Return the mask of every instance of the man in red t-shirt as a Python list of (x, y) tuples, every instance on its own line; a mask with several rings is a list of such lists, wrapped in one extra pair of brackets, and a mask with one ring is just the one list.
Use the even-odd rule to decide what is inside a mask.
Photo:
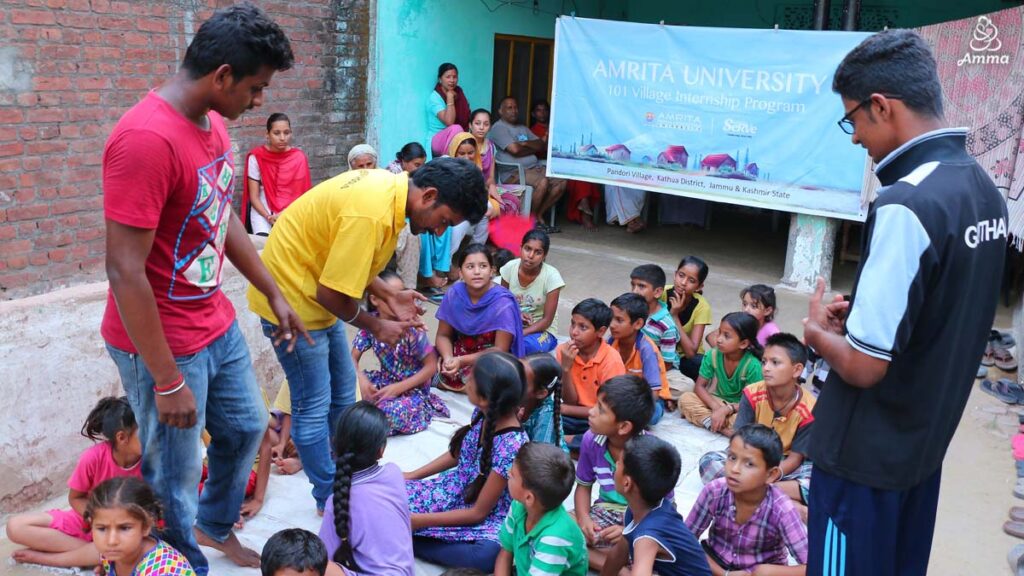
[[(267, 413), (256, 382), (247, 346), (235, 320), (235, 311), (220, 287), (225, 256), (267, 298), (279, 322), (275, 345), (308, 333), (261, 262), (240, 221), (230, 208), (236, 166), (223, 118), (233, 119), (262, 103), (263, 91), (276, 71), (290, 68), (294, 57), (284, 32), (259, 9), (247, 2), (217, 12), (199, 28), (175, 77), (149, 93), (121, 118), (107, 142), (103, 159), (103, 182), (110, 292), (101, 330), (137, 419), (144, 453), (143, 474), (164, 503), (166, 527), (161, 536), (186, 556), (197, 574), (206, 575), (210, 568), (198, 545), (216, 547), (241, 566), (259, 567), (259, 554), (242, 546), (231, 531), (239, 513), (248, 477), (266, 425)], [(197, 490), (201, 473), (200, 433), (205, 428), (213, 438), (208, 449), (209, 477), (201, 498)]]

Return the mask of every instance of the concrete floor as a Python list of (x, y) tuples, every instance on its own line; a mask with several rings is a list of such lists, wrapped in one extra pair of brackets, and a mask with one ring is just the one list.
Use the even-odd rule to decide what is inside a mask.
[[(628, 290), (630, 269), (643, 262), (659, 263), (670, 273), (683, 255), (696, 254), (706, 259), (711, 270), (703, 292), (711, 302), (715, 319), (739, 307), (739, 290), (755, 282), (775, 285), (783, 274), (788, 218), (782, 218), (780, 230), (773, 232), (766, 217), (735, 210), (717, 210), (712, 231), (673, 227), (656, 227), (637, 235), (628, 235), (622, 229), (603, 227), (593, 234), (564, 222), (565, 233), (554, 236), (549, 261), (560, 270), (567, 283), (561, 297), (558, 332), (565, 333), (572, 305), (586, 297), (597, 297), (607, 301)], [(1009, 574), (1004, 554), (1018, 541), (1000, 531), (1009, 507), (1018, 503), (1012, 496), (1015, 474), (1008, 441), (1016, 429), (1016, 414), (975, 387), (946, 459), (934, 544), (929, 573), (941, 576), (969, 574)], [(307, 503), (309, 486), (302, 477), (273, 476), (268, 502), (262, 513), (239, 534), (243, 541), (257, 549), (276, 530), (293, 524), (315, 530), (320, 524)], [(684, 456), (684, 476), (676, 490), (681, 509), (688, 509), (700, 487), (695, 471), (696, 459), (704, 451), (722, 446), (725, 442), (676, 418), (666, 418), (655, 432), (673, 439)], [(407, 470), (428, 460), (443, 448), (456, 424), (468, 418), (468, 407), (459, 399), (450, 397), (453, 421), (435, 423), (427, 432), (411, 437), (393, 439), (384, 457)], [(783, 330), (800, 334), (808, 297), (779, 289), (777, 321)], [(832, 282), (836, 292), (849, 292), (856, 265), (837, 263)], [(215, 574), (258, 574), (256, 570), (243, 570), (227, 566), (215, 552), (211, 554)], [(25, 575), (51, 572), (29, 567), (15, 567), (0, 559), (0, 574)], [(1010, 310), (1001, 307), (995, 325), (1007, 330), (1011, 323)], [(15, 545), (0, 539), (0, 557), (7, 558)], [(418, 574), (438, 574), (435, 567), (420, 564)], [(63, 497), (40, 510), (63, 505)]]

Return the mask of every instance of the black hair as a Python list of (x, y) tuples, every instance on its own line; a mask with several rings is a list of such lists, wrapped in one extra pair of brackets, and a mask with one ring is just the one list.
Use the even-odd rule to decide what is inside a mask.
[(534, 494), (546, 512), (559, 507), (571, 492), (575, 481), (575, 470), (570, 456), (559, 447), (553, 444), (534, 442), (528, 442), (519, 449), (515, 459), (524, 488)]
[(664, 271), (659, 265), (651, 264), (643, 264), (633, 269), (629, 278), (646, 282), (656, 289), (663, 289), (666, 284), (666, 275)]
[(676, 448), (669, 443), (651, 434), (634, 436), (626, 442), (622, 457), (623, 473), (631, 478), (636, 485), (644, 502), (650, 506), (657, 506), (674, 488), (679, 478), (681, 470), (681, 458)]
[(95, 441), (106, 441), (113, 444), (116, 438), (116, 434), (121, 431), (129, 433), (137, 429), (137, 421), (130, 405), (125, 397), (102, 397), (88, 415), (80, 433), (88, 439)]
[(631, 323), (640, 320), (646, 322), (649, 315), (649, 307), (645, 299), (641, 295), (630, 292), (621, 295), (612, 300), (610, 306), (617, 308), (624, 312), (628, 317)]
[(533, 373), (535, 385), (544, 387), (552, 398), (553, 410), (553, 422), (555, 433), (554, 444), (560, 445), (562, 437), (561, 407), (562, 399), (562, 369), (560, 364), (550, 353), (537, 353), (526, 356), (523, 360), (530, 368)]
[(764, 349), (770, 346), (782, 348), (788, 357), (791, 363), (806, 365), (808, 358), (807, 348), (797, 337), (791, 334), (780, 332), (768, 337)]
[(262, 66), (268, 66), (277, 71), (289, 70), (295, 61), (289, 41), (282, 29), (259, 8), (250, 2), (244, 1), (216, 12), (201, 25), (187, 48), (182, 64), (190, 79), (200, 79), (225, 64), (230, 65), (234, 81), (257, 74)]
[(402, 147), (396, 154), (396, 160), (403, 162), (409, 162), (419, 158), (426, 158), (426, 153), (422, 145), (417, 142), (409, 142)]
[(781, 440), (777, 433), (773, 429), (758, 423), (751, 423), (743, 426), (736, 430), (731, 438), (740, 438), (745, 445), (760, 450), (767, 466), (770, 469), (779, 466), (783, 457), (783, 448)]
[(450, 70), (455, 70), (458, 75), (458, 68), (453, 64), (449, 62), (445, 62), (439, 66), (437, 76), (439, 81), (443, 74)]
[(266, 124), (267, 132), (270, 132), (274, 123), (280, 121), (284, 121), (288, 123), (290, 128), (290, 120), (288, 116), (284, 113), (280, 112), (275, 112), (270, 115), (267, 120)]
[(772, 308), (772, 312), (765, 317), (765, 322), (772, 321), (777, 310), (776, 297), (774, 288), (763, 284), (757, 284), (746, 287), (740, 293), (741, 299), (749, 295), (755, 302), (760, 303), (763, 308)]
[[(396, 271), (389, 269), (385, 269), (378, 274), (378, 278), (386, 282), (395, 279), (402, 280), (400, 275)], [(369, 297), (367, 297), (365, 303), (367, 311), (372, 312), (377, 312), (378, 310)]]
[(515, 259), (514, 253), (507, 249), (498, 249), (493, 252), (494, 266), (500, 270), (507, 263)]
[(456, 266), (461, 268), (468, 256), (475, 254), (484, 254), (489, 265), (493, 268), (495, 267), (494, 255), (490, 252), (484, 244), (476, 243), (472, 243), (456, 253), (455, 260)]
[(598, 390), (598, 395), (614, 414), (616, 422), (629, 422), (633, 424), (633, 434), (637, 435), (647, 428), (654, 413), (655, 408), (650, 386), (644, 379), (633, 375), (620, 375), (607, 380)]
[(427, 162), (412, 174), (411, 179), (414, 185), (419, 188), (433, 187), (437, 189), (437, 199), (435, 204), (446, 205), (472, 224), (476, 224), (484, 216), (487, 206), (487, 190), (481, 170), (470, 160), (445, 157), (440, 157)]
[[(856, 102), (864, 102), (874, 93), (898, 98), (911, 110), (926, 117), (943, 118), (943, 97), (935, 60), (932, 53), (924, 39), (914, 31), (906, 29), (893, 29), (874, 34), (867, 38), (847, 54), (837, 68), (833, 79), (832, 90), (843, 98)], [(867, 113), (872, 114), (869, 107)]]
[(120, 508), (125, 510), (134, 518), (155, 528), (163, 517), (163, 507), (151, 487), (140, 479), (133, 477), (121, 476), (106, 480), (91, 490), (89, 494), (83, 516), (87, 525), (91, 524), (97, 510), (102, 509)]
[(740, 340), (748, 340), (748, 345), (747, 351), (760, 360), (763, 350), (756, 337), (760, 328), (756, 318), (745, 312), (733, 312), (727, 314), (722, 318), (721, 322), (726, 323), (736, 331)]
[(538, 98), (533, 100), (530, 106), (531, 114), (532, 114), (533, 109), (540, 105), (546, 105), (550, 110), (550, 104), (546, 99), (542, 98)]
[(449, 443), (449, 454), (458, 459), (465, 437), (474, 426), (483, 421), (483, 428), (480, 434), (479, 445), (480, 456), (478, 476), (466, 486), (462, 494), (466, 504), (475, 502), (491, 470), (491, 462), (496, 421), (518, 410), (523, 396), (525, 385), (525, 370), (517, 358), (511, 354), (501, 351), (494, 351), (482, 355), (475, 362), (472, 373), (476, 386), (477, 394), (488, 402), (487, 412), (477, 411), (471, 423), (457, 430)]
[(298, 528), (288, 528), (280, 531), (271, 536), (264, 546), (261, 555), (260, 567), (262, 576), (275, 576), (280, 570), (291, 569), (298, 572), (313, 570), (321, 576), (325, 574), (328, 560), (326, 547), (318, 536), (306, 530)]
[(549, 252), (550, 246), (550, 237), (545, 231), (535, 228), (525, 233), (523, 237), (520, 245), (523, 246), (527, 244), (527, 242), (534, 241), (540, 241), (542, 248), (546, 256)]
[(490, 111), (484, 108), (480, 108), (473, 110), (470, 114), (470, 124), (474, 120), (477, 115), (483, 113), (488, 115), (489, 121), (493, 120), (493, 116)]
[(571, 314), (584, 316), (593, 326), (597, 330), (610, 326), (611, 317), (612, 313), (610, 307), (600, 300), (593, 298), (588, 298), (581, 301), (572, 309)]
[(704, 283), (709, 273), (709, 268), (706, 262), (698, 256), (690, 255), (683, 258), (677, 267), (677, 270), (682, 269), (683, 267), (692, 265), (696, 267), (698, 272), (698, 279), (700, 283)]
[(334, 528), (341, 543), (333, 555), (333, 560), (348, 569), (357, 572), (361, 571), (354, 558), (350, 535), (350, 494), (352, 475), (375, 465), (386, 444), (390, 426), (387, 416), (371, 402), (362, 400), (346, 408), (339, 417), (334, 437), (334, 453), (336, 457), (336, 469), (333, 487)]

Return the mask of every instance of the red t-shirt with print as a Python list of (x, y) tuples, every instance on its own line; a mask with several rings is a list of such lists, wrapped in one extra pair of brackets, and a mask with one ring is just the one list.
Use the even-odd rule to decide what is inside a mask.
[[(225, 241), (230, 215), (234, 176), (234, 164), (230, 141), (223, 119), (215, 111), (208, 112), (209, 130), (203, 130), (187, 119), (153, 91), (121, 118), (107, 142), (103, 157), (103, 190), (105, 218), (124, 225), (155, 231), (154, 243), (146, 261), (146, 273), (153, 290), (162, 326), (172, 353), (179, 356), (197, 352), (227, 331), (235, 317), (234, 307), (220, 289)], [(109, 293), (101, 328), (102, 337), (113, 347), (133, 353), (137, 352), (125, 329), (112, 294)]]

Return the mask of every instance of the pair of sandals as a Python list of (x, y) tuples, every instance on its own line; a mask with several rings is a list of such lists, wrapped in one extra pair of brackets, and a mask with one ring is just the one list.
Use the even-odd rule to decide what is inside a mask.
[(990, 332), (984, 355), (981, 362), (982, 366), (987, 367), (994, 366), (1001, 370), (1008, 372), (1016, 371), (1018, 367), (1017, 362), (1010, 351), (1015, 345), (1015, 341), (1012, 335), (994, 330)]
[(1014, 380), (1003, 378), (994, 382), (987, 379), (982, 381), (980, 386), (983, 391), (1003, 402), (1010, 405), (1024, 404), (1024, 388)]
[(548, 234), (560, 233), (563, 231), (557, 226), (545, 224), (543, 221), (538, 220), (533, 228), (542, 231)]

